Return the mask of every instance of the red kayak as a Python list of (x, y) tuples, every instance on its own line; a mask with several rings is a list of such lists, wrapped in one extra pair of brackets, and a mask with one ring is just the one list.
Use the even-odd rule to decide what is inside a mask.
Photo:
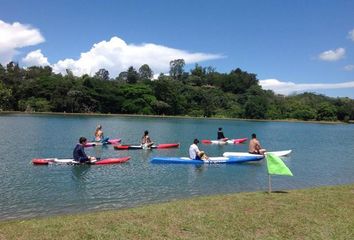
[[(48, 158), (44, 158), (42, 159), (33, 159), (32, 162), (33, 164), (38, 165), (58, 164), (77, 165), (82, 164), (75, 161), (72, 159), (68, 159)], [(130, 157), (124, 157), (120, 158), (108, 158), (96, 161), (91, 163), (87, 163), (87, 164), (94, 165), (115, 164), (122, 163), (126, 162), (130, 160)]]
[(234, 139), (230, 139), (224, 138), (226, 139), (214, 140), (202, 140), (200, 141), (204, 144), (240, 144), (248, 140), (247, 139), (247, 138)]
[[(113, 145), (114, 149), (119, 150), (134, 150), (143, 149), (143, 146), (141, 145)], [(153, 149), (162, 149), (173, 148), (177, 148), (179, 147), (179, 143), (166, 143), (168, 144), (163, 144), (153, 145), (149, 148)]]

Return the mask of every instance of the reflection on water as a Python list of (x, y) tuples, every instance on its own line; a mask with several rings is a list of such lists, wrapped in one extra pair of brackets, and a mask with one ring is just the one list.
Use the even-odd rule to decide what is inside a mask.
[(89, 172), (91, 169), (91, 165), (89, 164), (83, 164), (81, 165), (75, 165), (71, 166), (72, 174), (72, 178), (74, 181), (83, 182), (81, 183), (87, 182), (88, 178), (86, 176)]
[(108, 148), (108, 146), (106, 145), (100, 145), (93, 147), (95, 155), (94, 153), (94, 157), (98, 158), (96, 159), (101, 159), (102, 157), (102, 153), (104, 149), (104, 148)]
[(197, 174), (195, 175), (202, 175), (204, 171), (205, 172), (207, 170), (207, 166), (204, 164), (200, 164), (192, 166), (195, 168), (193, 168), (195, 173)]

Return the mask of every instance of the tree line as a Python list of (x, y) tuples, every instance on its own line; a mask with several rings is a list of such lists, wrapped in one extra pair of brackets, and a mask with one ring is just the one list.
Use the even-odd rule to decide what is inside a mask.
[(185, 63), (183, 59), (177, 59), (170, 62), (170, 68), (169, 75), (160, 74), (158, 78), (153, 80), (153, 72), (147, 64), (142, 65), (138, 70), (132, 66), (122, 72), (115, 78), (111, 78), (107, 69), (101, 69), (92, 76), (85, 74), (81, 76), (75, 76), (69, 68), (65, 75), (53, 73), (51, 66), (34, 66), (27, 68), (21, 68), (16, 62), (11, 62), (4, 66), (0, 64), (0, 110), (7, 111), (88, 113), (112, 113), (158, 115), (171, 115), (260, 119), (295, 119), (304, 120), (347, 121), (354, 120), (354, 100), (349, 98), (333, 98), (323, 95), (309, 92), (290, 96), (279, 95), (270, 90), (263, 90), (256, 75), (237, 68), (227, 73), (219, 73), (212, 67), (203, 67), (197, 64), (188, 72), (184, 71)]

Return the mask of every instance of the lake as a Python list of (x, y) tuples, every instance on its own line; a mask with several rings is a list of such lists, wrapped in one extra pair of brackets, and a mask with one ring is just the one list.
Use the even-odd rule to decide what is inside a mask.
[[(272, 177), (272, 190), (282, 190), (354, 183), (354, 125), (287, 122), (269, 122), (230, 120), (171, 118), (156, 118), (113, 116), (43, 115), (11, 114), (1, 114), (0, 119), (0, 220), (34, 217), (79, 212), (123, 208), (196, 196), (252, 191), (268, 191), (268, 176), (265, 162), (249, 164), (221, 165), (205, 165), (201, 166), (174, 164), (151, 164), (150, 159), (155, 156), (187, 156), (189, 146), (196, 137), (200, 139), (216, 139), (217, 127), (223, 127), (226, 138), (250, 138), (251, 133), (256, 133), (263, 146), (270, 151), (292, 149), (292, 154), (283, 160), (293, 173), (295, 177), (279, 176)], [(81, 166), (61, 165), (35, 166), (30, 163), (33, 158), (45, 158), (50, 157), (71, 158), (73, 149), (81, 135), (93, 139), (93, 133), (97, 124), (102, 124), (105, 135), (111, 138), (122, 138), (124, 144), (138, 143), (144, 131), (149, 130), (151, 139), (157, 143), (180, 143), (180, 149), (116, 151), (111, 145), (86, 149), (87, 154), (103, 158), (131, 156), (131, 161), (122, 164), (99, 166)], [(226, 151), (247, 151), (248, 143), (237, 145), (198, 145), (210, 156), (221, 156)]]

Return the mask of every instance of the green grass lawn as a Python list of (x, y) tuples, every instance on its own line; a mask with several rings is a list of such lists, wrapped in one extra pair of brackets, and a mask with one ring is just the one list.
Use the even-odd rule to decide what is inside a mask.
[(0, 240), (9, 239), (66, 239), (70, 240), (79, 239), (354, 239), (354, 185), (341, 186), (289, 191), (285, 193), (276, 193), (268, 194), (264, 192), (244, 193), (216, 196), (200, 197), (166, 203), (151, 205), (129, 209), (51, 217), (36, 219), (9, 221), (0, 221)]

